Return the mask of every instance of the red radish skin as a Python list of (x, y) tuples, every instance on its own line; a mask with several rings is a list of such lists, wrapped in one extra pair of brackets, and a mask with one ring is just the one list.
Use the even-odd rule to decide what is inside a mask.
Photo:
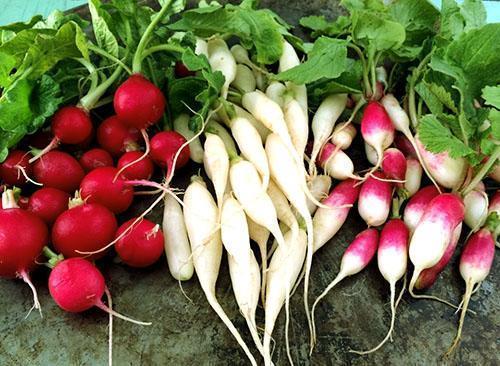
[(52, 118), (51, 127), (54, 137), (59, 142), (66, 144), (71, 144), (73, 145), (85, 142), (92, 134), (93, 126), (89, 114), (82, 109), (75, 106), (66, 106), (59, 109)]
[(113, 159), (109, 152), (103, 149), (99, 148), (95, 148), (85, 152), (80, 158), (79, 161), (80, 164), (86, 173), (91, 171), (96, 168), (100, 167), (113, 166)]
[(470, 237), (465, 246), (461, 255), (459, 268), (462, 277), (466, 283), (466, 287), (463, 299), (463, 305), (458, 327), (457, 334), (452, 344), (446, 353), (446, 356), (451, 355), (460, 342), (462, 330), (469, 302), (475, 285), (481, 283), (488, 275), (491, 269), (495, 252), (495, 241), (492, 234), (487, 228), (483, 228)]
[[(132, 267), (136, 267), (140, 268), (150, 266), (160, 258), (164, 251), (164, 236), (158, 225), (146, 219), (142, 219), (138, 224), (133, 225), (135, 219), (131, 219), (120, 226), (116, 234), (115, 238), (122, 237), (115, 243), (115, 249), (123, 262)], [(129, 231), (123, 235), (122, 235), (125, 231)]]
[(194, 71), (190, 71), (181, 61), (177, 61), (175, 64), (175, 76), (178, 78), (182, 78), (195, 75), (195, 73)]
[(388, 218), (391, 206), (392, 190), (392, 184), (386, 181), (380, 179), (386, 179), (384, 174), (380, 172), (375, 172), (372, 176), (368, 177), (366, 181), (362, 184), (359, 195), (358, 206), (358, 212), (368, 226), (378, 226), (383, 224)]
[(61, 213), (68, 209), (69, 199), (70, 201), (70, 195), (66, 192), (54, 188), (44, 187), (34, 192), (29, 199), (27, 209), (40, 218), (48, 225), (52, 225)]
[(407, 162), (405, 157), (403, 153), (399, 150), (395, 148), (390, 148), (384, 151), (382, 163), (382, 169), (384, 173), (389, 179), (401, 181), (396, 183), (400, 186), (405, 181), (405, 177), (407, 168)]
[(35, 267), (37, 259), (42, 252), (44, 246), (48, 244), (49, 236), (47, 227), (42, 220), (30, 212), (17, 207), (14, 198), (14, 193), (10, 190), (3, 193), (2, 198), (2, 209), (0, 209), (0, 239), (0, 277), (12, 278), (19, 277), (30, 286), (33, 294), (34, 305), (33, 308), (41, 311), (36, 290), (31, 281), (29, 274), (30, 270)]
[(139, 130), (145, 129), (159, 121), (164, 113), (166, 105), (166, 101), (164, 96), (160, 89), (140, 74), (134, 74), (119, 86), (115, 93), (113, 102), (115, 111), (118, 117), (126, 126), (135, 128)]
[(416, 158), (417, 154), (414, 147), (405, 135), (399, 132), (395, 134), (394, 145), (394, 146), (402, 152), (406, 157), (410, 158)]
[(111, 211), (102, 205), (94, 203), (83, 203), (72, 208), (62, 213), (56, 220), (52, 228), (52, 239), (55, 249), (67, 258), (72, 257), (79, 257), (86, 256), (89, 260), (101, 258), (105, 253), (104, 251), (88, 256), (82, 253), (99, 250), (113, 240), (117, 229), (117, 222), (115, 217)]
[[(313, 335), (317, 334), (314, 320), (314, 315), (315, 309), (320, 300), (327, 295), (330, 290), (346, 277), (356, 274), (363, 270), (373, 258), (377, 249), (379, 239), (379, 235), (377, 229), (366, 229), (358, 234), (352, 242), (347, 248), (343, 255), (341, 260), (340, 271), (336, 277), (316, 300), (313, 305), (312, 310)], [(314, 345), (312, 343), (311, 352)], [(312, 339), (316, 339), (315, 335)]]
[(25, 185), (27, 181), (25, 176), (20, 169), (23, 169), (25, 173), (28, 177), (32, 175), (32, 167), (29, 162), (31, 154), (24, 151), (18, 150), (11, 150), (5, 161), (0, 164), (0, 178), (5, 184), (13, 186), (20, 186)]
[(117, 164), (117, 168), (121, 169), (127, 165), (135, 161), (135, 163), (129, 166), (122, 171), (121, 175), (130, 180), (149, 180), (153, 174), (154, 170), (154, 165), (151, 159), (147, 156), (141, 159), (140, 159), (143, 153), (138, 151), (131, 151), (127, 152), (121, 156)]
[[(150, 155), (153, 160), (164, 169), (167, 169), (167, 173), (170, 177), (173, 173), (172, 169), (176, 169), (181, 168), (188, 163), (190, 155), (190, 151), (189, 147), (186, 143), (186, 139), (180, 134), (174, 131), (162, 131), (154, 136), (151, 140), (151, 150)], [(179, 149), (184, 145), (178, 156), (175, 166), (175, 168), (173, 166), (175, 156)]]
[(432, 199), (439, 195), (437, 188), (433, 185), (429, 185), (419, 190), (408, 202), (405, 208), (403, 218), (404, 216), (404, 221), (411, 233), (413, 233), (425, 210), (425, 209)]
[(116, 176), (119, 169), (112, 167), (101, 167), (95, 169), (86, 175), (81, 182), (80, 187), (81, 197), (89, 203), (98, 203), (104, 206), (116, 214), (122, 213), (128, 209), (132, 203), (133, 199), (133, 189), (122, 176)]
[[(20, 196), (17, 201), (18, 206), (22, 209), (26, 210), (28, 209), (29, 201), (30, 197)], [(0, 203), (0, 208), (2, 208), (1, 205)]]
[(104, 120), (99, 126), (97, 130), (97, 140), (100, 146), (114, 156), (118, 156), (127, 151), (134, 151), (139, 149), (138, 142), (140, 138), (140, 134), (137, 129), (128, 127), (121, 122), (117, 116), (111, 116)]
[(51, 187), (70, 193), (72, 193), (77, 190), (85, 174), (83, 169), (76, 159), (64, 152), (56, 150), (52, 150), (45, 154), (33, 164), (33, 173), (36, 181), (42, 184), (46, 187)]

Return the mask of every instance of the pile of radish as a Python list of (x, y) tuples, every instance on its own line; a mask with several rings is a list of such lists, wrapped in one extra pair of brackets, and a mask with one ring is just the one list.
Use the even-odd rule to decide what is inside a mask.
[[(253, 364), (273, 365), (272, 337), (280, 311), (285, 312), (286, 351), (292, 365), (288, 336), (291, 296), (302, 296), (312, 354), (322, 329), (316, 323), (319, 302), (344, 278), (358, 274), (376, 258), (381, 280), (389, 283), (391, 319), (386, 336), (367, 350), (350, 350), (361, 355), (378, 351), (397, 329), (397, 308), (405, 289), (413, 298), (436, 300), (461, 311), (457, 335), (446, 354), (458, 347), (470, 299), (491, 270), (500, 223), (500, 201), (497, 151), (475, 169), (466, 159), (444, 152), (431, 152), (420, 139), (412, 108), (405, 96), (391, 93), (382, 61), (366, 60), (374, 63), (363, 80), (360, 93), (343, 90), (317, 96), (309, 82), (297, 83), (290, 73), (304, 65), (302, 50), (283, 38), (277, 65), (266, 65), (248, 42), (231, 43), (214, 31), (187, 45), (175, 40), (147, 46), (166, 15), (172, 14), (171, 1), (165, 1), (124, 61), (103, 50), (90, 49), (116, 62), (114, 72), (75, 104), (60, 107), (39, 134), (37, 149), (23, 139), (0, 164), (2, 199), (0, 211), (0, 277), (22, 279), (33, 291), (33, 309), (43, 311), (30, 275), (37, 265), (50, 268), (48, 287), (53, 300), (65, 312), (82, 312), (94, 306), (125, 320), (141, 325), (149, 325), (114, 311), (105, 278), (98, 269), (102, 258), (117, 257), (120, 263), (135, 268), (150, 267), (166, 255), (166, 265), (176, 281), (198, 281), (210, 305)], [(170, 62), (163, 67), (178, 80), (206, 76), (207, 70), (223, 79), (208, 112), (182, 111), (168, 101), (169, 85), (160, 85), (144, 71), (146, 58), (157, 52), (168, 53)], [(310, 293), (311, 271), (324, 246), (337, 245), (335, 237), (350, 214), (356, 215), (367, 224), (348, 246), (331, 275), (336, 277), (319, 296)], [(459, 270), (465, 282), (464, 299), (443, 299), (427, 292), (456, 252), (461, 252)], [(234, 296), (250, 337), (242, 336), (218, 299), (217, 281), (224, 252), (227, 257)], [(143, 213), (125, 221), (126, 214), (145, 194), (155, 198)], [(178, 172), (189, 163), (197, 172), (186, 187), (176, 187)], [(162, 222), (154, 222), (145, 217), (155, 208), (163, 211)], [(264, 308), (265, 323), (256, 323), (257, 307)], [(471, 230), (463, 246), (458, 239), (466, 225)], [(367, 159), (351, 158), (359, 150)], [(92, 113), (107, 100), (111, 105)], [(205, 65), (203, 70), (185, 55)], [(164, 119), (174, 121), (162, 128)]]

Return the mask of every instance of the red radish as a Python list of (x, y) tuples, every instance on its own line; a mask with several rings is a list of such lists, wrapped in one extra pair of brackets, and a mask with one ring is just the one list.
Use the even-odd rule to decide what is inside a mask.
[(36, 290), (31, 281), (29, 274), (30, 270), (35, 266), (37, 259), (42, 252), (44, 246), (48, 244), (49, 237), (47, 228), (44, 222), (39, 218), (30, 212), (19, 208), (15, 201), (13, 190), (8, 190), (2, 194), (2, 209), (0, 209), (0, 277), (4, 277), (11, 278), (18, 277), (24, 280), (30, 287), (33, 293), (34, 309), (41, 309)]
[(64, 152), (56, 150), (52, 150), (42, 156), (33, 166), (33, 173), (36, 180), (45, 186), (55, 188), (70, 193), (74, 192), (77, 189), (85, 174), (82, 167), (74, 157)]
[(86, 175), (81, 182), (80, 186), (81, 196), (87, 203), (98, 203), (104, 206), (116, 214), (121, 213), (128, 209), (133, 200), (133, 189), (121, 175), (117, 177), (118, 169), (113, 167), (101, 167), (95, 169)]
[(5, 184), (13, 186), (20, 186), (24, 185), (27, 181), (26, 177), (32, 176), (32, 167), (29, 162), (31, 155), (30, 153), (19, 150), (12, 150), (4, 161), (0, 165), (0, 178)]
[(495, 241), (492, 234), (486, 227), (471, 235), (464, 248), (460, 260), (460, 273), (466, 284), (465, 293), (463, 299), (463, 305), (458, 328), (457, 334), (452, 344), (446, 353), (448, 357), (458, 345), (460, 340), (466, 313), (472, 292), (475, 285), (480, 283), (485, 280), (491, 269), (495, 252)]
[(160, 89), (140, 74), (133, 74), (116, 89), (113, 102), (115, 111), (118, 117), (126, 126), (135, 128), (139, 130), (145, 129), (158, 122), (164, 113), (166, 105), (166, 101), (164, 96)]
[(367, 351), (360, 352), (358, 351), (349, 351), (358, 354), (368, 354), (374, 352), (384, 345), (391, 336), (394, 327), (396, 311), (395, 290), (396, 282), (403, 277), (406, 272), (408, 259), (408, 242), (409, 232), (404, 223), (401, 219), (392, 219), (385, 224), (381, 232), (379, 244), (377, 252), (378, 268), (385, 280), (389, 282), (390, 286), (391, 310), (391, 320), (390, 327), (386, 336), (377, 346)]
[[(120, 169), (128, 165), (122, 172), (121, 175), (127, 179), (134, 180), (149, 180), (153, 174), (154, 166), (152, 160), (147, 156), (141, 159), (142, 153), (138, 151), (130, 151), (123, 154), (118, 161), (117, 168)], [(131, 165), (128, 164), (134, 163)]]
[[(151, 151), (150, 156), (156, 163), (167, 170), (167, 174), (171, 177), (173, 174), (175, 169), (184, 167), (188, 163), (190, 155), (190, 151), (189, 147), (186, 143), (186, 139), (181, 135), (174, 131), (162, 131), (154, 136), (151, 140)], [(178, 157), (173, 167), (175, 157), (178, 153)]]
[(411, 233), (415, 230), (427, 206), (431, 201), (434, 198), (439, 195), (439, 191), (437, 189), (434, 185), (429, 185), (419, 190), (408, 202), (405, 208), (403, 218), (404, 216), (404, 221)]
[(405, 157), (401, 151), (395, 148), (390, 148), (385, 150), (383, 154), (382, 166), (382, 170), (389, 179), (401, 181), (396, 183), (399, 185), (405, 181), (406, 172), (407, 168), (407, 162)]
[(80, 158), (79, 161), (80, 164), (86, 173), (87, 173), (96, 168), (101, 167), (109, 166), (113, 166), (113, 159), (109, 152), (103, 149), (98, 148), (94, 148), (85, 152)]
[(392, 188), (392, 184), (380, 179), (385, 179), (385, 174), (378, 172), (374, 172), (373, 176), (369, 176), (363, 183), (359, 194), (358, 209), (359, 214), (367, 224), (369, 226), (378, 226), (383, 224), (387, 219), (391, 208)]
[(412, 158), (408, 158), (406, 161), (406, 170), (404, 188), (408, 197), (413, 196), (420, 188), (423, 171), (418, 159)]
[[(76, 201), (75, 206), (64, 212), (57, 218), (52, 228), (52, 240), (56, 250), (66, 257), (77, 257), (86, 256), (82, 253), (93, 251), (100, 249), (113, 240), (117, 229), (117, 224), (116, 219), (112, 212), (102, 205), (95, 203), (84, 203)], [(87, 257), (90, 259), (96, 259), (103, 256), (106, 252), (99, 252)]]
[(127, 151), (134, 151), (138, 149), (138, 141), (140, 137), (139, 131), (137, 129), (128, 127), (121, 122), (117, 116), (111, 116), (104, 120), (99, 126), (97, 130), (97, 140), (100, 146), (114, 156), (117, 156)]
[(403, 134), (399, 132), (395, 134), (394, 145), (394, 146), (402, 152), (407, 157), (417, 157), (417, 153), (416, 153), (415, 149), (408, 138)]
[(423, 270), (431, 267), (438, 263), (445, 252), (448, 245), (452, 239), (455, 228), (461, 223), (464, 217), (464, 206), (460, 197), (454, 194), (446, 193), (437, 196), (428, 204), (412, 235), (409, 248), (410, 259), (415, 266), (409, 288), (410, 295), (414, 296), (413, 289), (416, 281)]
[(326, 174), (330, 175), (333, 179), (343, 180), (354, 177), (354, 166), (352, 161), (346, 153), (331, 143), (326, 143), (319, 154), (318, 163), (324, 170)]
[[(164, 252), (164, 238), (161, 230), (158, 225), (146, 219), (142, 219), (138, 224), (134, 225), (135, 217), (120, 226), (116, 233), (115, 238), (122, 237), (115, 243), (115, 249), (122, 261), (132, 267), (146, 267), (156, 262)], [(126, 233), (122, 235), (125, 231)]]
[[(26, 210), (28, 209), (29, 201), (29, 197), (21, 196), (18, 197), (17, 203), (21, 209), (25, 209)], [(1, 209), (1, 204), (0, 207)]]
[(331, 208), (325, 208), (321, 207), (317, 209), (313, 217), (314, 237), (314, 252), (319, 249), (333, 237), (344, 223), (350, 210), (350, 205), (353, 205), (357, 200), (360, 188), (356, 181), (351, 178), (340, 183), (332, 189), (328, 197), (321, 201), (325, 205)]
[(66, 192), (50, 187), (44, 187), (34, 192), (29, 199), (28, 204), (28, 210), (43, 220), (48, 225), (52, 225), (59, 215), (63, 212), (68, 209), (69, 199), (70, 201), (70, 195)]
[(80, 144), (88, 140), (92, 133), (93, 128), (89, 113), (85, 110), (76, 106), (66, 106), (61, 108), (52, 116), (51, 129), (54, 136), (50, 143), (39, 153), (34, 157), (30, 159), (30, 163), (31, 163), (37, 160), (48, 152), (56, 148), (61, 143), (75, 145)]
[(118, 313), (112, 310), (101, 301), (106, 288), (104, 277), (94, 264), (83, 258), (70, 258), (61, 261), (52, 269), (48, 281), (49, 291), (52, 297), (59, 307), (68, 312), (76, 313), (85, 311), (95, 306), (119, 318), (141, 325), (150, 325), (151, 323), (140, 322), (129, 318)]
[(176, 61), (175, 66), (175, 76), (178, 78), (182, 78), (195, 75), (195, 73), (194, 71), (190, 71), (181, 61)]
[[(438, 263), (433, 266), (422, 271), (417, 280), (415, 284), (415, 288), (419, 290), (431, 287), (437, 279), (439, 275), (446, 266), (451, 259), (460, 238), (462, 224), (459, 224), (455, 229), (451, 240), (448, 244), (444, 253)], [(418, 295), (418, 297), (424, 297), (424, 295)]]
[(314, 315), (315, 309), (320, 300), (327, 295), (330, 290), (346, 277), (356, 274), (363, 270), (369, 263), (375, 255), (377, 249), (379, 238), (378, 231), (375, 229), (366, 229), (358, 234), (352, 242), (347, 248), (342, 257), (339, 272), (335, 278), (315, 301), (312, 308), (313, 330), (314, 336), (311, 343), (311, 353), (314, 346), (316, 330), (314, 320)]
[(361, 133), (365, 142), (366, 142), (373, 148), (374, 148), (377, 154), (377, 162), (372, 171), (374, 172), (381, 165), (384, 150), (391, 145), (394, 139), (394, 126), (385, 109), (379, 102), (374, 101), (370, 101), (364, 111), (361, 121)]

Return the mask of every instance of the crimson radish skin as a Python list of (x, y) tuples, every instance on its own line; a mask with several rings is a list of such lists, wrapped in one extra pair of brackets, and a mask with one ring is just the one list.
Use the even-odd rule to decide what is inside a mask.
[(358, 273), (364, 269), (374, 257), (377, 250), (379, 235), (377, 229), (366, 229), (358, 234), (347, 248), (342, 257), (340, 266), (340, 270), (335, 279), (330, 283), (319, 297), (315, 301), (312, 308), (313, 328), (314, 336), (311, 342), (311, 354), (315, 344), (316, 334), (316, 329), (314, 321), (314, 315), (315, 309), (321, 299), (325, 297), (332, 288), (345, 278)]
[(399, 132), (395, 134), (394, 145), (394, 146), (402, 152), (406, 157), (411, 158), (416, 158), (417, 156), (415, 149), (408, 138), (403, 134)]
[(387, 282), (389, 282), (390, 288), (391, 320), (390, 326), (386, 336), (378, 345), (371, 349), (366, 351), (350, 351), (359, 354), (368, 354), (376, 351), (382, 347), (387, 341), (391, 337), (394, 327), (396, 311), (395, 292), (396, 282), (401, 279), (406, 272), (408, 259), (408, 244), (409, 232), (404, 223), (401, 219), (392, 219), (385, 224), (380, 234), (380, 238), (377, 253), (377, 259), (379, 271)]
[[(153, 160), (154, 161), (163, 168), (166, 169), (169, 176), (173, 176), (174, 169), (182, 168), (184, 166), (188, 163), (190, 156), (190, 150), (188, 145), (185, 145), (186, 139), (180, 134), (174, 131), (163, 131), (156, 134), (151, 140), (151, 150), (150, 155)], [(180, 149), (180, 151), (174, 168), (173, 165), (175, 156)]]
[(405, 182), (406, 173), (407, 169), (407, 161), (403, 153), (399, 150), (395, 148), (389, 148), (384, 151), (382, 161), (382, 170), (388, 179), (402, 181), (397, 183), (399, 186)]
[(146, 219), (142, 219), (138, 224), (134, 225), (135, 217), (120, 226), (116, 232), (115, 239), (120, 238), (115, 244), (115, 249), (121, 260), (126, 264), (132, 267), (141, 268), (149, 266), (153, 264), (160, 258), (164, 251), (164, 238), (163, 233), (158, 225)]
[(354, 166), (352, 161), (347, 154), (333, 144), (331, 143), (326, 143), (320, 153), (318, 159), (318, 164), (323, 168), (324, 172), (333, 178), (339, 180), (344, 180), (350, 178), (354, 176)]
[(96, 168), (100, 167), (109, 166), (113, 166), (113, 159), (109, 152), (103, 149), (98, 148), (94, 148), (85, 152), (80, 158), (79, 161), (80, 164), (86, 173), (87, 173)]
[(77, 190), (85, 174), (83, 169), (76, 159), (70, 155), (64, 152), (56, 150), (52, 150), (45, 154), (33, 164), (33, 173), (35, 180), (45, 186), (55, 188), (72, 194), (76, 189)]
[(420, 189), (422, 176), (423, 172), (422, 167), (417, 159), (413, 158), (408, 158), (406, 161), (406, 168), (405, 181), (403, 186), (406, 191), (407, 196), (411, 197)]
[(114, 156), (118, 156), (127, 151), (131, 151), (138, 150), (138, 142), (140, 138), (139, 132), (137, 129), (128, 127), (120, 121), (120, 119), (116, 116), (111, 116), (104, 120), (99, 126), (97, 130), (97, 140), (100, 146)]
[(408, 202), (405, 208), (403, 217), (406, 225), (412, 234), (417, 226), (427, 206), (435, 197), (439, 195), (439, 192), (435, 186), (430, 185), (421, 189), (415, 194), (411, 198)]
[(66, 106), (59, 109), (52, 118), (51, 127), (55, 139), (59, 142), (66, 144), (70, 144), (74, 145), (82, 143), (91, 136), (93, 129), (92, 123), (89, 114), (81, 108), (74, 106)]
[(88, 256), (83, 252), (90, 252), (99, 250), (114, 239), (117, 228), (117, 222), (113, 213), (108, 209), (100, 204), (92, 203), (84, 203), (75, 206), (64, 212), (57, 218), (52, 228), (52, 232), (51, 236), (55, 249), (66, 257), (85, 257), (91, 260), (100, 258), (105, 255), (105, 251), (97, 253)]
[(459, 268), (462, 277), (466, 284), (465, 293), (463, 297), (463, 305), (458, 327), (457, 334), (452, 344), (446, 353), (447, 356), (451, 355), (460, 342), (462, 330), (467, 310), (474, 286), (481, 283), (488, 275), (491, 269), (495, 252), (495, 241), (492, 234), (487, 228), (483, 228), (470, 237), (465, 246), (461, 255)]
[(29, 198), (27, 210), (31, 212), (43, 220), (48, 225), (52, 225), (61, 213), (68, 209), (69, 199), (70, 201), (70, 195), (66, 192), (54, 188), (44, 187), (34, 192)]
[(0, 164), (0, 178), (5, 184), (13, 186), (22, 186), (27, 183), (26, 177), (22, 174), (21, 169), (23, 169), (25, 173), (28, 177), (32, 175), (33, 170), (31, 165), (29, 161), (31, 157), (31, 154), (27, 152), (19, 150), (11, 150), (9, 154), (5, 160)]
[[(120, 170), (126, 166), (128, 166), (122, 171), (121, 175), (125, 178), (129, 180), (148, 180), (152, 177), (154, 170), (154, 165), (152, 160), (148, 156), (141, 158), (143, 153), (139, 151), (130, 151), (123, 154), (118, 161), (117, 168)], [(134, 163), (131, 165), (127, 164)]]
[(379, 179), (385, 179), (385, 175), (379, 172), (375, 172), (372, 176), (368, 177), (361, 187), (359, 195), (358, 208), (359, 213), (368, 226), (378, 226), (383, 224), (388, 218), (391, 206), (392, 190), (392, 184), (388, 182)]

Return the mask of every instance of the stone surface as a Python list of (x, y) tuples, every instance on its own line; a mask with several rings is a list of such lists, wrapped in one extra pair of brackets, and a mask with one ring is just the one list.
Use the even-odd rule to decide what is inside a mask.
[[(326, 297), (317, 309), (318, 346), (309, 358), (309, 341), (300, 288), (291, 301), (292, 318), (290, 332), (291, 354), (296, 365), (498, 365), (500, 316), (499, 309), (500, 297), (497, 277), (500, 267), (497, 259), (491, 273), (469, 305), (477, 314), (467, 316), (461, 346), (451, 360), (443, 360), (441, 356), (450, 344), (455, 334), (458, 317), (451, 308), (436, 302), (415, 301), (405, 294), (398, 310), (393, 343), (389, 342), (378, 352), (368, 356), (358, 356), (348, 353), (349, 349), (369, 349), (384, 337), (390, 318), (388, 286), (379, 273), (375, 261), (360, 274), (345, 280)], [(177, 282), (169, 275), (165, 258), (149, 269), (135, 270), (113, 262), (112, 255), (98, 263), (112, 292), (115, 310), (138, 319), (153, 321), (152, 327), (139, 326), (114, 319), (114, 365), (247, 365), (248, 361), (236, 342), (209, 306), (195, 278), (181, 285), (189, 299), (184, 296)], [(44, 318), (33, 312), (28, 318), (24, 318), (32, 303), (30, 289), (19, 280), (0, 280), (0, 366), (26, 365), (107, 365), (108, 316), (97, 308), (81, 314), (68, 314), (59, 309), (50, 298), (46, 287), (48, 270), (41, 268), (33, 276), (40, 295)], [(310, 301), (314, 300), (336, 275), (343, 251), (356, 234), (364, 228), (364, 224), (357, 214), (353, 213), (336, 237), (316, 254), (311, 278)], [(328, 15), (336, 14), (336, 1), (311, 0), (306, 2), (276, 0), (262, 2), (281, 13), (286, 20), (295, 23), (300, 15), (318, 12)], [(225, 258), (217, 286), (217, 295), (223, 307), (250, 346), (251, 341), (233, 297)], [(458, 272), (457, 253), (434, 287), (429, 292), (455, 302), (459, 301), (464, 285)], [(273, 357), (276, 365), (288, 365), (284, 344), (284, 312), (281, 313), (273, 335), (277, 345)], [(160, 223), (161, 207), (149, 218)], [(263, 325), (263, 310), (258, 308), (257, 321)], [(178, 184), (186, 183), (189, 174), (185, 171)], [(137, 211), (148, 204), (146, 199), (135, 206)]]

